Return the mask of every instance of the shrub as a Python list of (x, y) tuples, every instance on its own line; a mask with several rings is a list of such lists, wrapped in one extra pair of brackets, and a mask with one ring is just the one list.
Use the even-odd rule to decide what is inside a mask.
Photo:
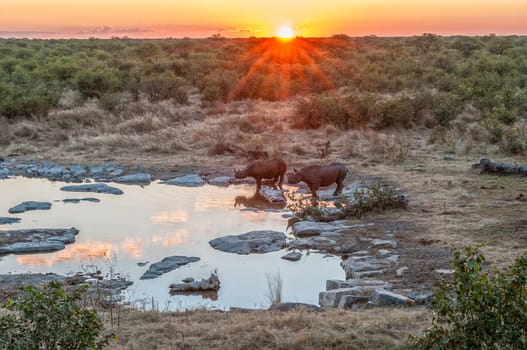
[(84, 289), (79, 289), (70, 295), (66, 293), (59, 282), (52, 282), (41, 288), (30, 286), (24, 288), (24, 295), (9, 300), (6, 306), (12, 313), (0, 317), (0, 348), (7, 349), (101, 349), (110, 342), (114, 334), (103, 334), (103, 325), (95, 311), (82, 308), (76, 303), (81, 300), (81, 295)]
[(527, 253), (517, 258), (512, 266), (505, 272), (499, 271), (495, 268), (488, 272), (484, 269), (485, 257), (479, 252), (477, 247), (466, 247), (455, 252), (453, 264), (455, 270), (452, 283), (444, 282), (436, 289), (432, 304), (434, 315), (432, 325), (421, 338), (410, 340), (417, 349), (527, 349)]
[(375, 123), (375, 127), (381, 129), (391, 127), (396, 127), (409, 128), (413, 126), (419, 115), (418, 115), (412, 99), (406, 96), (404, 96), (399, 98), (387, 100), (382, 102), (379, 102), (377, 119)]

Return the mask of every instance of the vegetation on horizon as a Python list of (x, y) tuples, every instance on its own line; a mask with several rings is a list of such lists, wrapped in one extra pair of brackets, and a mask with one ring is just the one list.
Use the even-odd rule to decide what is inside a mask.
[[(238, 100), (283, 100), (297, 96), (294, 114), (289, 121), (293, 127), (315, 129), (328, 124), (344, 129), (370, 127), (377, 129), (424, 127), (433, 129), (436, 140), (442, 140), (449, 129), (462, 130), (476, 138), (484, 138), (511, 153), (524, 153), (526, 129), (522, 122), (527, 116), (527, 36), (440, 37), (431, 33), (409, 38), (349, 37), (340, 34), (330, 38), (299, 38), (289, 42), (261, 38), (241, 39), (172, 39), (150, 40), (114, 39), (104, 40), (38, 40), (0, 39), (0, 118), (15, 119), (26, 118), (48, 120), (51, 111), (59, 124), (76, 123), (77, 118), (83, 124), (102, 123), (103, 115), (78, 115), (86, 104), (95, 103), (99, 108), (124, 120), (133, 129), (138, 122), (133, 120), (128, 107), (139, 101), (169, 101), (173, 104), (183, 105), (189, 102), (189, 91), (197, 91), (205, 105)], [(464, 130), (465, 124), (456, 122), (461, 118), (477, 122), (468, 130)], [(32, 138), (30, 129), (16, 130), (17, 136)], [(9, 137), (4, 129), (0, 134), (0, 144), (9, 144)], [(58, 111), (71, 114), (57, 117)], [(141, 122), (138, 128), (150, 127)]]

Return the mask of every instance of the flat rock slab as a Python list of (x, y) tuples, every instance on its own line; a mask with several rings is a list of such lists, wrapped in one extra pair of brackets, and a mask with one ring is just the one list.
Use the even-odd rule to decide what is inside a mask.
[(74, 192), (85, 192), (104, 193), (117, 195), (121, 195), (124, 193), (121, 189), (114, 187), (108, 185), (104, 183), (95, 183), (91, 184), (73, 185), (61, 187), (61, 191)]
[(263, 187), (262, 187), (259, 192), (262, 197), (266, 199), (269, 203), (285, 203), (286, 199), (284, 195), (282, 190), (276, 190), (271, 188)]
[(0, 225), (10, 224), (17, 223), (21, 221), (21, 218), (11, 217), (0, 217)]
[(170, 290), (170, 294), (191, 292), (210, 291), (217, 291), (220, 287), (220, 283), (219, 279), (216, 274), (212, 273), (208, 279), (203, 279), (200, 281), (195, 281), (193, 280), (189, 282), (173, 284), (169, 286)]
[(391, 284), (385, 281), (377, 279), (362, 278), (358, 279), (350, 279), (345, 281), (332, 279), (326, 281), (326, 291), (336, 289), (358, 287), (363, 287), (378, 288), (391, 289)]
[(231, 235), (217, 238), (208, 242), (215, 249), (226, 252), (247, 255), (245, 254), (258, 253), (266, 253), (283, 249), (287, 246), (286, 240), (286, 236), (284, 233), (275, 231), (253, 231), (239, 235)]
[(169, 256), (171, 257), (166, 257), (159, 262), (151, 264), (148, 270), (141, 276), (141, 280), (149, 279), (153, 279), (158, 277), (165, 273), (169, 272), (187, 264), (201, 260), (199, 257), (173, 256)]
[(131, 174), (117, 177), (112, 180), (115, 182), (125, 184), (130, 184), (145, 185), (150, 184), (152, 179), (150, 174), (144, 173), (140, 173), (136, 174)]
[(70, 203), (77, 204), (83, 201), (98, 203), (100, 202), (100, 199), (94, 198), (68, 198), (70, 199), (65, 199), (61, 201), (64, 203)]
[(292, 261), (297, 261), (301, 259), (302, 255), (300, 252), (289, 252), (289, 253), (281, 257), (282, 259)]
[(200, 176), (196, 175), (187, 175), (175, 178), (166, 181), (164, 184), (171, 185), (181, 186), (186, 187), (198, 187), (203, 186), (207, 183)]
[(51, 208), (52, 204), (48, 202), (26, 201), (25, 201), (9, 209), (8, 211), (10, 214), (21, 213), (32, 210), (48, 210)]
[(370, 303), (377, 306), (396, 305), (400, 305), (411, 304), (415, 302), (413, 300), (405, 296), (399, 294), (384, 290), (383, 288), (379, 288), (375, 290), (370, 299)]
[(323, 232), (329, 231), (330, 232), (339, 229), (339, 227), (328, 223), (317, 222), (307, 221), (299, 221), (292, 225), (293, 232), (297, 237), (308, 236), (319, 235)]
[(367, 302), (375, 290), (369, 287), (357, 286), (356, 287), (333, 289), (328, 291), (324, 291), (319, 293), (319, 305), (322, 307), (351, 308), (354, 304)]
[(319, 306), (311, 304), (295, 302), (281, 302), (283, 303), (274, 304), (269, 307), (270, 312), (271, 311), (277, 311), (286, 312), (300, 309), (305, 310), (311, 312), (319, 312), (323, 310), (319, 307)]
[(13, 254), (34, 253), (55, 251), (64, 249), (65, 245), (71, 243), (75, 242), (75, 237), (79, 231), (74, 228), (69, 229), (32, 229), (12, 230), (0, 231), (0, 254)]
[(227, 176), (219, 176), (221, 177), (216, 177), (208, 180), (208, 183), (211, 185), (223, 187), (227, 187), (230, 185), (231, 181), (231, 177)]

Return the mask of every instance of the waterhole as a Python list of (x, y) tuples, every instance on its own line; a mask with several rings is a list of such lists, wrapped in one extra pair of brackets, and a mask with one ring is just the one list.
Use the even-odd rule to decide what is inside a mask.
[[(0, 181), (0, 216), (15, 216), (22, 219), (19, 223), (0, 226), (1, 230), (32, 228), (78, 228), (76, 241), (59, 252), (39, 254), (0, 256), (0, 273), (55, 273), (67, 275), (82, 271), (100, 270), (104, 274), (118, 274), (134, 282), (124, 293), (126, 299), (137, 307), (152, 308), (169, 311), (204, 307), (222, 309), (234, 307), (255, 308), (268, 307), (270, 303), (268, 281), (279, 277), (283, 280), (282, 301), (318, 304), (318, 292), (325, 290), (326, 279), (343, 279), (344, 275), (339, 258), (304, 251), (301, 260), (294, 263), (280, 258), (286, 254), (285, 250), (263, 254), (239, 255), (215, 250), (207, 243), (212, 239), (226, 235), (235, 235), (257, 230), (273, 230), (286, 232), (287, 220), (282, 215), (289, 212), (286, 208), (278, 208), (249, 200), (254, 193), (254, 186), (240, 185), (221, 187), (208, 185), (192, 188), (153, 183), (147, 186), (114, 185), (124, 191), (123, 195), (63, 192), (59, 189), (67, 183), (19, 177)], [(197, 280), (208, 277), (216, 270), (222, 286), (216, 295), (170, 295), (168, 286), (190, 276)], [(200, 257), (200, 261), (189, 264), (151, 280), (139, 280), (150, 264), (175, 255)], [(7, 214), (9, 208), (28, 200), (53, 202), (51, 210), (36, 210), (14, 215)], [(63, 203), (64, 198), (98, 198), (100, 202)]]

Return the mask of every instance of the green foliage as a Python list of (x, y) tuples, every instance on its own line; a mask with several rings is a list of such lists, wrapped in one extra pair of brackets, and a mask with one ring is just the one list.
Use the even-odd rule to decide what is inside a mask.
[(101, 349), (109, 343), (114, 334), (103, 334), (103, 323), (98, 317), (96, 311), (82, 308), (77, 304), (81, 299), (82, 288), (70, 295), (66, 293), (59, 282), (52, 282), (41, 288), (31, 286), (25, 287), (23, 296), (10, 299), (5, 307), (13, 312), (0, 317), (0, 349), (7, 349), (86, 349)]
[(479, 252), (477, 247), (467, 247), (461, 250), (456, 251), (453, 264), (455, 270), (452, 283), (444, 282), (436, 289), (432, 304), (434, 315), (432, 325), (421, 338), (412, 339), (413, 346), (418, 349), (527, 349), (527, 254), (518, 257), (513, 265), (504, 272), (495, 269), (485, 268), (485, 257)]

